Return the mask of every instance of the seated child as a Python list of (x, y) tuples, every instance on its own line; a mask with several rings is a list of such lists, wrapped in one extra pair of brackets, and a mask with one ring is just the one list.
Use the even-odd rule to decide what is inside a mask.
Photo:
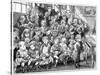
[(24, 41), (20, 41), (19, 44), (19, 49), (16, 55), (16, 57), (17, 57), (15, 62), (17, 66), (18, 65), (22, 65), (24, 67), (25, 64), (30, 58), (28, 54), (28, 50), (26, 49), (25, 42)]

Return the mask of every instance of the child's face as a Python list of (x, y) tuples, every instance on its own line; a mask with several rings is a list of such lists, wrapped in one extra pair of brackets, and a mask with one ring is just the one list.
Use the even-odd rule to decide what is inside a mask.
[(66, 16), (63, 16), (63, 20), (66, 20)]
[(48, 16), (48, 12), (46, 12), (45, 15), (46, 18)]
[(18, 32), (13, 32), (13, 35), (14, 39), (18, 36)]
[(36, 54), (40, 53), (38, 52), (40, 51), (36, 51)]
[(77, 19), (74, 19), (74, 24), (77, 24)]
[(29, 37), (29, 33), (25, 33), (25, 37)]
[(55, 20), (54, 19), (53, 15), (52, 17), (51, 15), (51, 21)]
[(61, 23), (61, 25), (65, 25), (66, 24), (64, 20), (62, 20)]
[(23, 24), (25, 20), (25, 17), (23, 16), (21, 16), (20, 20), (21, 24)]
[(53, 42), (56, 44), (60, 43), (59, 42), (59, 39), (57, 39)]
[(25, 45), (23, 46), (22, 46), (19, 48), (23, 50), (26, 49)]
[(52, 32), (50, 30), (45, 33), (48, 35)]
[(36, 34), (36, 35), (40, 35), (41, 32), (37, 31)]
[(33, 50), (36, 48), (34, 47), (36, 46), (32, 45), (29, 47)]
[(44, 21), (41, 21), (41, 25), (44, 26), (46, 26), (46, 21), (42, 20)]
[(64, 43), (66, 43), (66, 38), (62, 38), (61, 42)]
[(57, 51), (55, 51), (55, 55), (56, 55), (60, 52)]
[(71, 35), (71, 39), (74, 39), (74, 35)]
[(58, 15), (55, 15), (54, 17), (55, 21), (58, 17)]
[(25, 43), (24, 42), (20, 42), (22, 43), (19, 43), (19, 48), (23, 50), (26, 49)]
[(47, 58), (43, 57), (41, 58), (44, 60)]
[(57, 36), (58, 34), (58, 32), (57, 31), (53, 31), (52, 34), (53, 36)]
[(29, 43), (30, 39), (29, 38), (25, 38), (25, 42)]
[(80, 19), (78, 20), (79, 24), (82, 24), (82, 21)]
[(48, 12), (51, 12), (51, 8), (49, 6), (48, 8)]
[(43, 41), (46, 45), (48, 43), (48, 39), (46, 38), (44, 38)]
[(31, 16), (31, 21), (35, 21), (35, 16)]
[(77, 41), (81, 41), (81, 35), (77, 35), (76, 38)]

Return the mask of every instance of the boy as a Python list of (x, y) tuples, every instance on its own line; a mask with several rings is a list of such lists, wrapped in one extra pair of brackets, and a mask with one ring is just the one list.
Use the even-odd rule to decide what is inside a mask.
[(77, 35), (75, 39), (76, 39), (76, 42), (74, 46), (76, 53), (77, 53), (76, 58), (76, 63), (75, 61), (76, 64), (75, 65), (78, 69), (80, 66), (80, 55), (83, 50), (82, 41), (81, 35)]

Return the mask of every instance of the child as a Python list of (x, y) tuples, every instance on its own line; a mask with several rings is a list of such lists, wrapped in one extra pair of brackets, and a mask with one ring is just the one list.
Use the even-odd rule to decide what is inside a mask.
[(51, 32), (52, 34), (54, 40), (58, 35), (58, 31), (56, 30), (54, 30)]
[(55, 38), (54, 40), (54, 44), (52, 46), (50, 51), (51, 53), (55, 53), (55, 51), (59, 51), (60, 50), (59, 47), (59, 42), (60, 42), (59, 38)]
[(42, 36), (41, 32), (38, 28), (35, 32), (34, 40), (35, 39), (37, 41), (39, 41)]
[(40, 28), (42, 33), (46, 33), (47, 29), (48, 29), (46, 24), (46, 20), (42, 20), (41, 23), (41, 28)]
[(67, 41), (65, 37), (62, 37), (61, 40), (60, 44), (61, 50), (65, 52), (67, 49), (66, 41), (67, 43)]
[(16, 28), (14, 28), (13, 36), (14, 44), (15, 45), (18, 43), (19, 39), (19, 30)]
[(60, 43), (59, 38), (55, 38), (54, 40), (54, 44), (52, 46), (50, 50), (50, 54), (51, 52), (53, 59), (54, 57), (54, 62), (55, 66), (55, 68), (58, 62), (60, 52), (59, 41)]
[(62, 56), (70, 56), (71, 54), (71, 50), (69, 49), (67, 45), (67, 41), (65, 37), (62, 37), (61, 39), (60, 48), (62, 51)]
[(43, 54), (47, 56), (49, 55), (50, 48), (50, 44), (47, 36), (46, 36), (42, 38), (43, 44), (41, 47), (42, 54)]
[(75, 49), (74, 52), (75, 50), (77, 55), (74, 57), (76, 57), (75, 61), (76, 65), (75, 63), (76, 67), (80, 67), (80, 55), (83, 49), (82, 46), (82, 40), (81, 35), (77, 35), (75, 39), (76, 39), (76, 42), (74, 46)]
[(36, 42), (34, 41), (33, 41), (29, 43), (30, 45), (29, 54), (33, 59), (35, 57), (35, 53), (36, 45), (35, 47)]
[(36, 45), (36, 43), (37, 42), (34, 41), (30, 42), (30, 48), (28, 52), (28, 53), (31, 58), (28, 63), (28, 65), (30, 65), (32, 61), (33, 62), (35, 63), (35, 62), (39, 57), (39, 50)]
[(30, 58), (28, 54), (28, 50), (26, 49), (25, 42), (24, 41), (20, 41), (19, 44), (19, 49), (16, 55), (16, 57), (17, 57), (15, 62), (16, 64), (16, 66), (21, 65), (23, 68), (25, 64), (29, 59)]
[(28, 42), (29, 41), (31, 40), (31, 34), (29, 29), (25, 29), (22, 34), (22, 38), (23, 40)]
[(73, 52), (74, 48), (74, 45), (76, 42), (74, 38), (74, 35), (71, 35), (71, 38), (69, 40), (69, 47)]

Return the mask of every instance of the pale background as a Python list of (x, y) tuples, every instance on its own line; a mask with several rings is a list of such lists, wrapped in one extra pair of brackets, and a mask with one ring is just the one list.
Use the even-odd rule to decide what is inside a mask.
[[(48, 72), (31, 73), (33, 74), (29, 73), (29, 75), (52, 75), (50, 74), (55, 75), (63, 75), (68, 74), (73, 75), (77, 74), (75, 75), (98, 75), (100, 71), (100, 57), (99, 59), (100, 55), (100, 45), (99, 47), (100, 41), (99, 43), (100, 39), (99, 40), (100, 36), (100, 25), (99, 27), (100, 23), (100, 13), (99, 15), (100, 11), (100, 0), (27, 0), (30, 1), (34, 1), (42, 3), (49, 3), (47, 2), (51, 3), (66, 4), (75, 5), (90, 6), (96, 6), (97, 8), (97, 16), (96, 14), (97, 18), (96, 17), (97, 24), (96, 22), (97, 26), (96, 24), (97, 34), (96, 32), (97, 36), (97, 40), (96, 38), (97, 44), (96, 48), (97, 52), (96, 50), (97, 54), (97, 62), (96, 69), (92, 70), (71, 70), (69, 71), (70, 70), (64, 71)], [(10, 4), (11, 0), (1, 0), (0, 5), (0, 32), (1, 36), (0, 37), (0, 75), (10, 75), (10, 54), (11, 56), (10, 51), (10, 46), (11, 48), (10, 43), (10, 21), (11, 23), (10, 16), (10, 10), (11, 12), (10, 7), (11, 9)], [(22, 74), (17, 74), (20, 75)], [(23, 74), (26, 75), (28, 74)]]

